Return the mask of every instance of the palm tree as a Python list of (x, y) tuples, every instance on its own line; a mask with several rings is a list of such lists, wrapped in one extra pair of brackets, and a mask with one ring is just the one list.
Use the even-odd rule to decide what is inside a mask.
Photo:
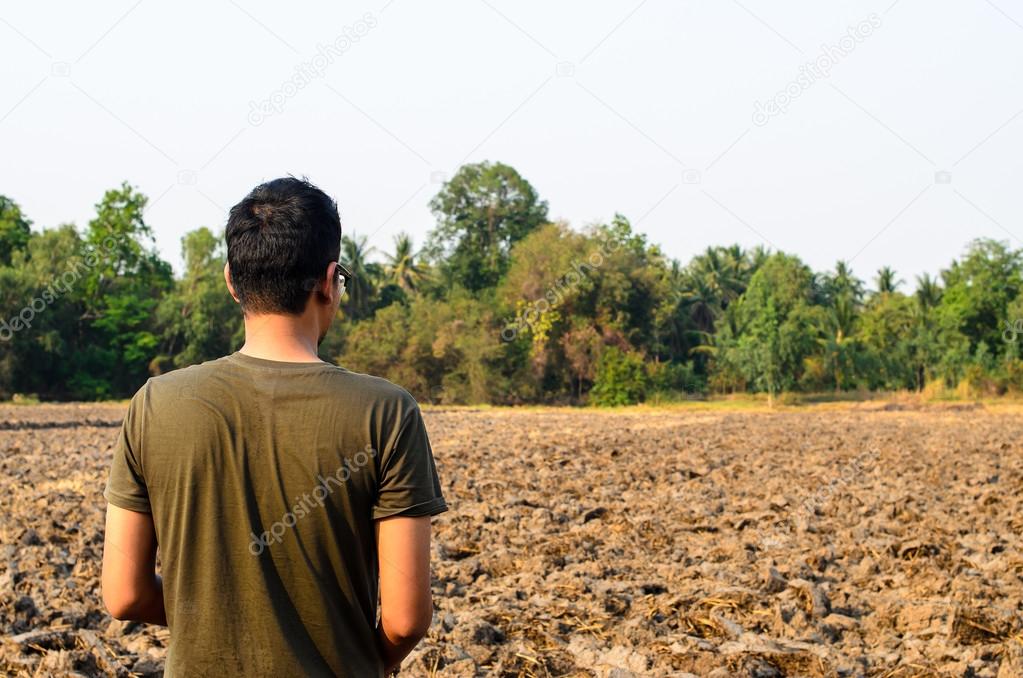
[(746, 290), (753, 275), (766, 258), (766, 251), (759, 247), (747, 252), (740, 245), (707, 247), (684, 267), (673, 261), (669, 275), (673, 309), (669, 332), (673, 347), (691, 355), (710, 354), (714, 349), (712, 341), (721, 320), (729, 317), (728, 309)]
[(380, 272), (380, 265), (368, 261), (368, 256), (374, 252), (375, 248), (369, 246), (365, 236), (358, 236), (353, 233), (352, 237), (342, 236), (341, 263), (345, 265), (353, 275), (352, 280), (346, 282), (347, 295), (344, 301), (344, 309), (346, 314), (354, 320), (358, 320), (369, 315), (374, 289), (374, 281)]
[(877, 290), (878, 294), (893, 293), (905, 282), (901, 279), (896, 279), (896, 273), (890, 266), (884, 266), (878, 270), (876, 278)]
[(393, 283), (397, 284), (401, 289), (408, 293), (415, 292), (425, 275), (425, 268), (417, 259), (420, 253), (415, 251), (412, 238), (408, 233), (398, 233), (394, 238), (394, 253), (386, 255), (387, 263), (387, 271)]
[(760, 243), (744, 254), (747, 261), (746, 267), (748, 272), (747, 275), (747, 281), (767, 260), (771, 255), (770, 251)]
[(706, 300), (708, 308), (713, 308), (716, 315), (744, 292), (749, 280), (747, 273), (747, 258), (741, 247), (736, 245), (731, 247), (708, 247), (702, 254), (695, 256), (686, 269), (686, 277), (689, 284), (701, 299)]
[(681, 301), (685, 314), (698, 331), (710, 333), (714, 331), (714, 325), (720, 311), (720, 305), (721, 301), (716, 288), (710, 281), (703, 277), (689, 275), (681, 295)]
[(687, 332), (690, 330), (686, 319), (683, 300), (686, 289), (685, 272), (677, 260), (672, 260), (667, 275), (669, 302), (671, 311), (667, 316), (663, 330), (663, 336), (673, 354), (679, 354), (685, 350)]
[(731, 246), (719, 248), (725, 265), (725, 274), (720, 291), (722, 308), (725, 309), (745, 291), (754, 270), (751, 264), (749, 254), (742, 249), (737, 243)]
[(832, 289), (836, 296), (848, 295), (854, 303), (859, 303), (862, 299), (864, 292), (863, 282), (855, 276), (847, 262), (843, 260), (839, 260), (836, 264), (834, 275), (830, 279)]
[(917, 288), (916, 291), (916, 297), (921, 309), (925, 311), (934, 307), (940, 302), (942, 295), (942, 290), (938, 281), (933, 277), (926, 273), (916, 277)]
[[(929, 274), (925, 273), (916, 277), (916, 290), (915, 295), (917, 303), (916, 324), (917, 337), (915, 341), (914, 356), (914, 374), (917, 390), (924, 389), (928, 375), (928, 365), (934, 365), (940, 359), (941, 347), (940, 331), (931, 312), (940, 304), (943, 292), (940, 282)], [(953, 267), (958, 264), (953, 261)], [(944, 276), (948, 271), (943, 271)]]
[(851, 295), (847, 293), (838, 296), (833, 305), (826, 308), (818, 326), (821, 335), (817, 340), (821, 347), (825, 362), (834, 379), (836, 392), (855, 384), (858, 366), (860, 342), (856, 334), (858, 314), (855, 302)]

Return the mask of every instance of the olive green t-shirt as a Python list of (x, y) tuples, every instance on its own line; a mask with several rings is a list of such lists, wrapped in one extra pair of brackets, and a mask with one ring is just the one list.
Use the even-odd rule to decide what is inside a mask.
[(112, 505), (152, 514), (158, 541), (170, 638), (166, 676), (381, 676), (383, 669), (376, 643), (378, 572), (373, 520), (385, 517), (433, 515), (447, 510), (420, 409), (410, 394), (387, 381), (324, 363), (294, 363), (271, 361), (239, 353), (149, 379), (131, 401), (116, 448), (105, 496)]

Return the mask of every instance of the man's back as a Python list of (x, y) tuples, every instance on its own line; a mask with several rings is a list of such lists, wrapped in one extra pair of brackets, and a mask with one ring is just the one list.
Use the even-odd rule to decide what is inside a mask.
[(115, 457), (106, 499), (113, 504), (133, 511), (152, 511), (160, 550), (167, 619), (172, 635), (166, 675), (380, 675), (383, 669), (375, 629), (378, 574), (373, 520), (386, 517), (434, 515), (446, 509), (419, 407), (407, 392), (382, 379), (354, 373), (325, 363), (285, 363), (236, 354), (152, 379), (133, 397)]

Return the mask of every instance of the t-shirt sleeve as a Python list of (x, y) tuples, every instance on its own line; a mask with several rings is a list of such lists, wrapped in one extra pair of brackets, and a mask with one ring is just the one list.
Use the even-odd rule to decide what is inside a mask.
[(124, 509), (146, 513), (151, 513), (149, 496), (140, 461), (141, 423), (146, 387), (142, 387), (132, 399), (116, 442), (109, 476), (104, 495), (109, 503)]
[(377, 498), (372, 513), (374, 520), (399, 515), (409, 517), (435, 515), (447, 510), (424, 421), (418, 405), (414, 405), (403, 417), (393, 445), (382, 455)]

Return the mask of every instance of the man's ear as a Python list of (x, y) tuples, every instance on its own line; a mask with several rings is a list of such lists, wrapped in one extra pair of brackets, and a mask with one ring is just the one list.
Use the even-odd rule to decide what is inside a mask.
[(337, 266), (337, 262), (333, 262), (328, 265), (324, 275), (318, 283), (317, 291), (318, 295), (323, 302), (328, 304), (333, 303), (335, 291), (335, 283), (337, 272), (336, 270)]
[(224, 276), (227, 287), (233, 299), (238, 303), (241, 301), (235, 291), (231, 278), (229, 263), (225, 263), (224, 272)]

